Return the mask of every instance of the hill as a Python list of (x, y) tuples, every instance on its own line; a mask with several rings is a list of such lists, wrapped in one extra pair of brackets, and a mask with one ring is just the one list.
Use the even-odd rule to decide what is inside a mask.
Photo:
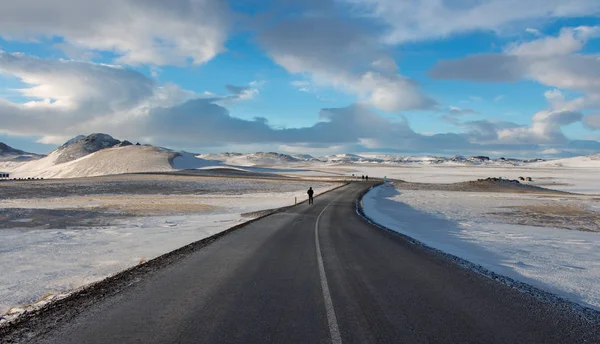
[(588, 167), (592, 168), (596, 168), (600, 167), (600, 154), (593, 154), (595, 155), (573, 157), (571, 158), (560, 159), (554, 160), (535, 163), (531, 164), (534, 166), (547, 167), (569, 167), (584, 168)]
[(37, 154), (33, 153), (29, 153), (12, 147), (0, 141), (0, 161), (26, 161), (38, 159), (42, 158), (44, 156)]

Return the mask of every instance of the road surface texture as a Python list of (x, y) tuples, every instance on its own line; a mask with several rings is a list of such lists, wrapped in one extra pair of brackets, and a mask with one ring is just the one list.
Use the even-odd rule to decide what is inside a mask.
[(355, 201), (369, 184), (355, 183), (316, 198), (314, 205), (302, 204), (258, 221), (231, 233), (169, 266), (147, 276), (129, 288), (90, 307), (66, 324), (62, 324), (31, 342), (40, 343), (357, 343), (568, 343), (581, 342), (598, 343), (600, 339), (598, 325), (589, 323), (566, 308), (558, 308), (456, 265), (431, 251), (410, 243), (398, 235), (371, 226), (355, 213)]

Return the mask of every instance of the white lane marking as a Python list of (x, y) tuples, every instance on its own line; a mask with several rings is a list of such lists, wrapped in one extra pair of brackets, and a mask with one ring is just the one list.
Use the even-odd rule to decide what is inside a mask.
[(324, 298), (330, 333), (332, 344), (341, 344), (342, 342), (335, 313), (329, 288), (324, 266), (320, 245), (319, 236), (319, 222), (321, 217), (331, 204), (339, 198), (339, 197), (329, 203), (321, 212), (317, 218), (315, 226), (315, 238), (317, 254), (321, 284)]

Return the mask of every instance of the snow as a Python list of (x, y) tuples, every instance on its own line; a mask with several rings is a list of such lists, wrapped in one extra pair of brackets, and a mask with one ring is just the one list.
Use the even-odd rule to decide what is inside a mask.
[(533, 166), (561, 167), (565, 167), (588, 168), (596, 168), (600, 167), (600, 154), (595, 154), (597, 155), (575, 157), (571, 158), (561, 159), (543, 162), (537, 163)]
[(41, 159), (21, 164), (0, 164), (0, 168), (6, 170), (11, 173), (11, 177), (18, 178), (26, 178), (31, 177), (40, 178), (73, 178), (139, 172), (151, 172), (172, 171), (173, 169), (168, 160), (175, 154), (164, 149), (148, 146), (124, 146), (104, 149), (69, 162), (57, 164), (57, 160), (62, 152), (56, 151)]
[(519, 166), (446, 166), (428, 165), (420, 166), (416, 165), (406, 166), (374, 165), (347, 165), (326, 166), (320, 167), (321, 170), (345, 170), (346, 175), (354, 174), (359, 175), (367, 175), (378, 178), (399, 179), (412, 182), (429, 183), (450, 183), (461, 182), (492, 177), (501, 177), (509, 179), (516, 179), (520, 176), (533, 178), (532, 184), (557, 190), (570, 192), (600, 195), (600, 185), (598, 175), (598, 168), (587, 165), (578, 168), (554, 166), (535, 165)]
[[(34, 303), (45, 295), (62, 295), (82, 286), (102, 279), (137, 264), (214, 234), (251, 219), (240, 214), (292, 205), (296, 197), (300, 202), (307, 197), (304, 189), (294, 190), (284, 183), (278, 183), (289, 190), (278, 190), (274, 184), (269, 192), (257, 192), (247, 180), (227, 181), (227, 187), (236, 191), (235, 195), (215, 190), (211, 193), (200, 195), (170, 195), (171, 198), (182, 197), (186, 203), (193, 196), (207, 208), (203, 213), (117, 218), (109, 225), (100, 227), (56, 229), (51, 228), (35, 229), (17, 228), (1, 229), (0, 256), (0, 314), (4, 314), (12, 307)], [(60, 209), (71, 208), (85, 209), (97, 207), (108, 197), (118, 197), (113, 194), (107, 195), (96, 195), (26, 199), (11, 199), (3, 201), (0, 208)], [(319, 183), (314, 188), (318, 194), (338, 185)], [(131, 203), (146, 195), (132, 195), (127, 203)], [(163, 196), (161, 200), (170, 200), (169, 196)], [(22, 222), (30, 221), (25, 218)]]
[[(600, 213), (598, 201), (590, 197), (559, 198), (548, 200), (545, 196), (537, 195), (428, 191), (412, 191), (398, 190), (389, 183), (369, 192), (364, 198), (365, 214), (379, 224), (409, 236), (430, 246), (482, 266), (491, 271), (537, 287), (582, 305), (600, 310), (600, 232), (589, 232), (559, 228), (514, 224), (514, 215), (497, 216), (511, 207), (521, 207), (525, 205), (543, 205), (549, 202), (561, 205), (565, 202), (586, 206), (588, 210)], [(557, 226), (566, 226), (557, 221)]]

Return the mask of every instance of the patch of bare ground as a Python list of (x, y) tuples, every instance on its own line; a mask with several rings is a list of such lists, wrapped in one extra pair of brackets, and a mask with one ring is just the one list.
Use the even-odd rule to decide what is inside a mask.
[(44, 229), (48, 228), (55, 229), (80, 228), (89, 228), (102, 227), (111, 225), (117, 220), (130, 216), (125, 214), (107, 214), (99, 211), (81, 210), (57, 209), (46, 209), (8, 208), (6, 209), (0, 209), (0, 229), (12, 229), (16, 228), (25, 229)]
[(550, 227), (591, 232), (600, 232), (600, 215), (596, 212), (586, 209), (583, 206), (571, 204), (545, 204), (541, 205), (531, 205), (503, 207), (509, 211), (488, 213), (504, 223), (544, 227)]
[(134, 195), (130, 196), (118, 195), (111, 196), (101, 195), (93, 195), (85, 197), (67, 197), (29, 200), (29, 205), (35, 206), (31, 208), (13, 207), (0, 208), (0, 229), (21, 228), (51, 228), (56, 229), (101, 227), (115, 224), (117, 220), (134, 216), (154, 216), (200, 214), (219, 210), (221, 207), (205, 204), (199, 197), (189, 196), (151, 195)]
[[(70, 203), (74, 203), (82, 205), (91, 204), (92, 206), (86, 209), (98, 212), (124, 214), (134, 216), (149, 216), (178, 215), (202, 213), (218, 210), (219, 207), (206, 204), (199, 197), (170, 195), (145, 195), (123, 196), (119, 195), (111, 196), (98, 195), (89, 197), (76, 197), (63, 199)], [(61, 198), (56, 200), (60, 202)]]
[(480, 179), (473, 181), (455, 183), (449, 184), (427, 183), (415, 183), (402, 181), (396, 182), (396, 187), (401, 190), (419, 190), (442, 191), (475, 192), (491, 192), (514, 193), (558, 194), (565, 195), (570, 193), (545, 188), (528, 184), (521, 183), (517, 180), (512, 180), (496, 178), (488, 178), (486, 179)]

